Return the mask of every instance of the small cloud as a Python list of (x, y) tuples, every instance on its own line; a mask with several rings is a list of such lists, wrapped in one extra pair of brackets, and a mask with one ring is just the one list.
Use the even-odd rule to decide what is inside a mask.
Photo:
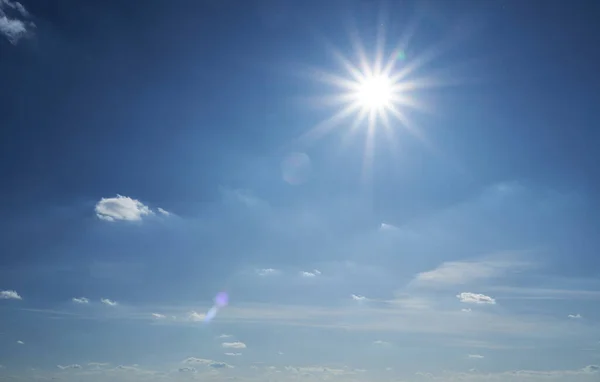
[(119, 304), (115, 301), (105, 298), (101, 298), (101, 303), (102, 303), (109, 306), (115, 306)]
[(165, 210), (162, 208), (158, 207), (157, 210), (160, 214), (166, 216), (170, 216), (171, 214), (170, 212)]
[(243, 354), (241, 353), (235, 353), (231, 352), (227, 352), (225, 353), (224, 354), (224, 355), (231, 356), (240, 356)]
[(69, 365), (64, 365), (66, 366), (61, 365), (57, 365), (58, 368), (62, 370), (75, 369), (81, 369), (82, 367), (81, 365), (77, 364), (73, 364)]
[(89, 299), (85, 298), (86, 297), (81, 297), (77, 298), (73, 297), (75, 298), (72, 298), (72, 302), (79, 304), (89, 304)]
[(485, 357), (482, 355), (474, 354), (470, 354), (469, 353), (468, 358), (473, 359), (482, 359)]
[(22, 300), (22, 298), (16, 291), (12, 290), (3, 290), (5, 291), (0, 291), (0, 299), (11, 299)]
[(464, 312), (468, 312), (466, 313), (472, 312), (472, 309), (470, 308), (462, 308), (461, 311)]
[(182, 373), (195, 373), (198, 371), (195, 368), (191, 367), (182, 367), (184, 368), (179, 368), (178, 371)]
[(364, 301), (368, 299), (364, 296), (352, 294), (351, 297), (354, 301)]
[(396, 229), (396, 227), (390, 224), (382, 223), (380, 225), (380, 229), (383, 230), (392, 230)]
[(194, 311), (190, 312), (188, 317), (189, 319), (190, 320), (195, 322), (202, 321), (205, 319), (206, 315), (204, 314), (198, 313)]
[(233, 335), (227, 334), (222, 334), (217, 338), (229, 338), (233, 337)]
[(222, 343), (222, 347), (225, 348), (240, 349), (244, 349), (247, 347), (245, 343), (237, 341), (238, 342), (226, 342)]
[(108, 363), (94, 362), (90, 362), (86, 365), (89, 366), (91, 368), (97, 369), (101, 369), (102, 368), (111, 365)]
[(568, 318), (573, 319), (581, 319), (582, 317), (579, 313), (574, 315), (573, 314), (569, 314), (568, 317)]
[(373, 344), (380, 345), (390, 345), (390, 343), (385, 341), (379, 340), (377, 340), (373, 342)]
[(452, 285), (462, 285), (474, 282), (501, 277), (511, 272), (523, 270), (531, 267), (531, 264), (519, 258), (520, 252), (509, 252), (485, 257), (479, 260), (447, 262), (443, 263), (435, 269), (417, 274), (410, 284), (411, 286), (426, 287), (446, 287)]
[(199, 358), (193, 357), (189, 357), (182, 361), (182, 363), (187, 364), (198, 364), (207, 365), (213, 362), (212, 360)]
[(21, 3), (9, 0), (0, 0), (0, 34), (4, 35), (13, 45), (16, 45), (20, 39), (31, 34), (32, 29), (35, 28), (35, 24), (31, 22), (24, 20), (30, 17), (29, 13)]
[(232, 368), (234, 367), (224, 362), (213, 362), (209, 364), (209, 367), (217, 369), (228, 368)]
[(285, 354), (281, 351), (278, 351), (277, 354), (279, 355), (283, 355)]
[(491, 297), (486, 295), (473, 293), (469, 292), (462, 292), (456, 296), (460, 301), (464, 303), (485, 304), (496, 304), (495, 299)]
[(162, 319), (166, 318), (166, 316), (162, 314), (156, 313), (152, 313), (153, 318), (158, 319)]
[(305, 271), (300, 272), (300, 275), (303, 277), (309, 278), (313, 278), (317, 276), (321, 275), (321, 273), (320, 271), (315, 269), (311, 272)]
[(208, 359), (205, 359), (193, 357), (190, 357), (186, 359), (181, 362), (185, 364), (200, 365), (204, 365), (213, 368), (217, 369), (226, 368), (232, 368), (234, 367), (224, 362), (219, 362)]
[(117, 195), (116, 197), (110, 198), (103, 198), (96, 204), (95, 209), (96, 215), (99, 219), (111, 222), (120, 221), (139, 221), (146, 216), (153, 215), (154, 213), (150, 208), (139, 201), (126, 196)]
[(589, 365), (585, 367), (581, 370), (585, 373), (599, 373), (600, 371), (600, 366), (596, 365)]
[(19, 340), (15, 342), (18, 344), (23, 345), (25, 344), (23, 341)]
[(259, 276), (264, 276), (275, 275), (280, 273), (280, 271), (272, 268), (266, 268), (264, 269), (257, 269), (256, 272)]

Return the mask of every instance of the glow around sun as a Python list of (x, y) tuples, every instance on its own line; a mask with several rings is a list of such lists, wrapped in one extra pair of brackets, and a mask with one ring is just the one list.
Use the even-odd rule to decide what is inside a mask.
[(320, 106), (327, 105), (335, 108), (331, 116), (318, 123), (301, 137), (304, 142), (314, 140), (331, 132), (334, 128), (352, 135), (357, 132), (366, 132), (365, 143), (365, 155), (370, 154), (374, 149), (374, 142), (379, 129), (389, 136), (384, 139), (394, 144), (397, 130), (403, 130), (421, 139), (423, 137), (411, 122), (407, 115), (411, 109), (423, 109), (423, 107), (415, 98), (414, 89), (436, 86), (436, 81), (425, 77), (415, 78), (415, 72), (427, 62), (430, 58), (420, 58), (408, 59), (404, 51), (408, 41), (402, 41), (386, 55), (384, 38), (378, 38), (372, 57), (368, 56), (359, 41), (354, 41), (354, 51), (357, 59), (353, 61), (344, 56), (334, 48), (330, 49), (341, 70), (332, 72), (315, 69), (312, 73), (318, 81), (323, 82), (326, 86), (324, 90), (333, 88), (333, 92), (326, 96), (316, 97), (316, 103)]

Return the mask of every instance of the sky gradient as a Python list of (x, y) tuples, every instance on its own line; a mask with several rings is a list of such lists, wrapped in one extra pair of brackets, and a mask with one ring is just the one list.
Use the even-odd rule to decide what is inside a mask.
[[(600, 378), (600, 183), (598, 173), (600, 133), (600, 52), (598, 45), (600, 3), (592, 1), (466, 1), (270, 0), (0, 1), (0, 380), (13, 381), (341, 381), (543, 381), (594, 382)], [(396, 81), (396, 98), (376, 115), (363, 103), (352, 109), (358, 80), (378, 67), (378, 57)]]

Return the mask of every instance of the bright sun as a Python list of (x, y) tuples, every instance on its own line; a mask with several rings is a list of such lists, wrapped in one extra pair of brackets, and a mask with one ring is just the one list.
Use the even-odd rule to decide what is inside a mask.
[(357, 34), (353, 36), (353, 51), (357, 60), (353, 62), (333, 46), (329, 46), (333, 58), (341, 65), (342, 72), (331, 72), (313, 68), (312, 73), (317, 80), (333, 87), (331, 94), (315, 97), (315, 104), (319, 107), (323, 105), (332, 106), (336, 109), (332, 114), (319, 122), (299, 137), (299, 141), (307, 144), (330, 133), (337, 128), (341, 129), (343, 146), (347, 144), (349, 138), (360, 136), (364, 141), (364, 156), (363, 171), (367, 172), (374, 157), (376, 142), (382, 139), (388, 144), (395, 145), (399, 137), (398, 132), (399, 128), (418, 139), (427, 140), (419, 129), (411, 120), (410, 115), (412, 111), (430, 111), (427, 106), (418, 101), (416, 91), (440, 86), (444, 83), (431, 75), (421, 76), (417, 72), (437, 56), (438, 52), (434, 50), (422, 56), (408, 57), (404, 50), (408, 45), (412, 32), (408, 31), (389, 52), (386, 52), (385, 34), (381, 23), (372, 57), (369, 57)]
[(393, 84), (391, 79), (384, 75), (377, 76), (372, 76), (363, 80), (357, 84), (356, 95), (356, 100), (362, 108), (368, 111), (377, 110), (381, 110), (389, 106), (392, 100), (393, 92)]

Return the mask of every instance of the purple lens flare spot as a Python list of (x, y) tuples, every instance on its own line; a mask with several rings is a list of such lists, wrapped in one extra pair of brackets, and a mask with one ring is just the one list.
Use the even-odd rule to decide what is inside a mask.
[(220, 308), (228, 305), (228, 296), (226, 292), (219, 292), (215, 298), (215, 305)]

